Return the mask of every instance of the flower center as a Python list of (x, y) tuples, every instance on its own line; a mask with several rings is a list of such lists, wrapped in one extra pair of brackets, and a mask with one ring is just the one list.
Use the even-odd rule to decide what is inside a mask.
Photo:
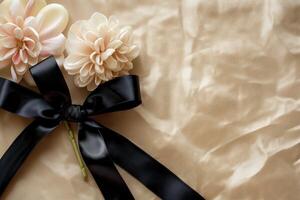
[(23, 46), (23, 41), (19, 40), (17, 40), (17, 45), (16, 45), (18, 49), (21, 49)]

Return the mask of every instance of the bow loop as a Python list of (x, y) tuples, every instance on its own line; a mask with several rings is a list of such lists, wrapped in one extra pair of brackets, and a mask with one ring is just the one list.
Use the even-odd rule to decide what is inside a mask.
[(125, 76), (119, 77), (98, 86), (98, 88), (89, 95), (86, 100), (83, 106), (89, 115), (96, 115), (104, 113), (119, 111), (131, 109), (141, 104), (141, 97), (139, 85), (139, 80), (137, 76), (133, 75), (129, 75)]
[(13, 82), (0, 77), (0, 107), (12, 113), (14, 113), (20, 116), (28, 118), (42, 119), (47, 120), (53, 120), (57, 121), (60, 117), (59, 112), (55, 109), (46, 101), (45, 101), (41, 95), (24, 87)]
[(51, 56), (31, 68), (30, 67), (30, 72), (40, 92), (48, 103), (55, 108), (60, 110), (61, 109), (65, 108), (66, 105), (71, 105), (71, 98), (68, 87), (66, 83), (62, 73), (54, 57), (52, 56)]

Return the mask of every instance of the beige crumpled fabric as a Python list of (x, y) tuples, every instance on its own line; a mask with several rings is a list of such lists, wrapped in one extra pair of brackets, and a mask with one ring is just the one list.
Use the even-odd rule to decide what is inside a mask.
[[(141, 55), (135, 62), (134, 73), (140, 76), (143, 101), (143, 105), (134, 110), (105, 115), (98, 118), (100, 122), (129, 138), (165, 165), (208, 199), (221, 200), (298, 200), (300, 196), (300, 110), (299, 104), (300, 90), (300, 1), (294, 0), (177, 0), (125, 0), (62, 0), (57, 2), (63, 4), (69, 11), (72, 22), (81, 19), (87, 19), (96, 11), (109, 15), (115, 14), (124, 25), (132, 25), (142, 47)], [(39, 145), (10, 184), (1, 200), (96, 200), (103, 198), (92, 179), (87, 183), (83, 181), (65, 129), (62, 125)], [(0, 110), (0, 156), (6, 150), (13, 140), (30, 121)], [(121, 171), (136, 199), (146, 200), (159, 199), (125, 172)], [(84, 89), (75, 88), (69, 77), (68, 80), (74, 103), (81, 103), (86, 93)]]

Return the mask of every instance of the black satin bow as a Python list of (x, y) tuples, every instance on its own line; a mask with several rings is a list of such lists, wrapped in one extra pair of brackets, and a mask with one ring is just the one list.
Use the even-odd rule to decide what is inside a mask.
[(103, 194), (106, 200), (114, 199), (113, 200), (123, 199), (127, 200), (134, 199), (126, 184), (116, 169), (115, 164), (120, 166), (140, 181), (149, 189), (162, 199), (175, 200), (200, 200), (205, 199), (182, 181), (174, 174), (123, 136), (107, 128), (93, 120), (89, 116), (130, 109), (138, 106), (141, 102), (138, 77), (133, 75), (123, 76), (107, 82), (101, 85), (89, 95), (83, 105), (72, 105), (68, 88), (54, 58), (50, 57), (30, 69), (32, 76), (40, 91), (41, 95), (6, 79), (0, 78), (0, 107), (6, 110), (24, 117), (36, 119), (29, 126), (24, 129), (5, 153), (0, 161), (0, 197), (4, 191), (9, 182), (12, 178), (38, 142), (52, 131), (64, 120), (80, 123), (79, 127), (78, 140), (82, 156), (86, 164)]

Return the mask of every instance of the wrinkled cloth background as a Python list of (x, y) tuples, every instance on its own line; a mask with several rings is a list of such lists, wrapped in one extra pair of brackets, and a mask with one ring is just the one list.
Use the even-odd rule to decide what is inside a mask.
[[(71, 21), (88, 18), (96, 11), (109, 15), (116, 15), (123, 24), (133, 25), (142, 49), (141, 55), (135, 62), (134, 73), (140, 75), (143, 100), (143, 105), (133, 110), (97, 117), (100, 122), (129, 138), (170, 169), (208, 199), (221, 200), (300, 200), (300, 109), (299, 105), (300, 91), (300, 0), (182, 0), (88, 0), (62, 0), (57, 2), (63, 4), (70, 11)], [(87, 183), (83, 181), (65, 129), (62, 126), (44, 140), (35, 150), (6, 190), (3, 200), (96, 200), (103, 198), (92, 179)], [(13, 140), (30, 121), (0, 110), (0, 156), (6, 150)], [(121, 171), (136, 198), (141, 200), (158, 199), (138, 182), (125, 172)], [(86, 95), (86, 91), (74, 87), (70, 77), (67, 77), (74, 103), (81, 103)]]

